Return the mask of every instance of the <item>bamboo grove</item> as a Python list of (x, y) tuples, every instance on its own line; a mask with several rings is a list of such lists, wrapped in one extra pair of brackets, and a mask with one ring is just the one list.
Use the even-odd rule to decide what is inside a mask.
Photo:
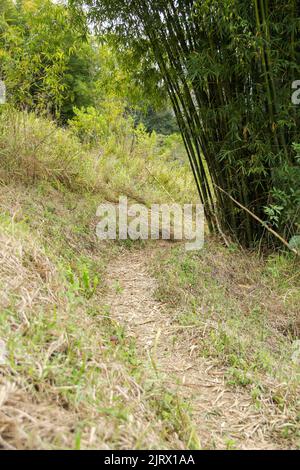
[(296, 0), (157, 0), (107, 1), (103, 0), (86, 0), (93, 19), (105, 30), (116, 35), (133, 49), (142, 42), (149, 45), (166, 87), (184, 140), (200, 198), (205, 207), (206, 219), (211, 231), (226, 233), (247, 246), (252, 246), (269, 233), (264, 225), (251, 216), (251, 212), (277, 229), (288, 239), (298, 231), (300, 198), (299, 191), (299, 161), (292, 143), (300, 143), (299, 110), (291, 101), (292, 82), (300, 78), (300, 45), (299, 41), (300, 3)]

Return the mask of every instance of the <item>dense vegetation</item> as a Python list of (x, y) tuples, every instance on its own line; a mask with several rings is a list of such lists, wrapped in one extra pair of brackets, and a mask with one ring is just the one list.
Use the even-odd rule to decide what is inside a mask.
[(248, 2), (236, 0), (217, 1), (213, 0), (198, 1), (164, 0), (124, 1), (86, 0), (94, 19), (101, 29), (114, 34), (129, 47), (139, 51), (143, 40), (143, 48), (149, 47), (152, 51), (168, 92), (184, 139), (201, 200), (205, 204), (207, 221), (213, 231), (223, 230), (241, 242), (251, 246), (269, 234), (265, 225), (257, 222), (250, 214), (236, 205), (234, 199), (265, 221), (274, 226), (289, 239), (299, 231), (299, 159), (292, 144), (299, 141), (299, 111), (291, 104), (292, 82), (300, 76), (299, 55), (299, 4), (294, 0), (255, 0)]
[[(0, 449), (300, 449), (300, 383), (299, 258), (294, 253), (300, 249), (299, 108), (291, 104), (292, 82), (299, 72), (299, 3), (291, 0), (71, 0), (10, 0), (0, 0), (0, 80), (5, 80), (7, 103), (0, 105)], [(153, 203), (205, 203), (207, 225), (204, 249), (189, 253), (180, 240), (98, 240), (96, 233), (98, 207), (101, 202), (119, 203), (119, 196), (127, 196), (130, 204), (138, 202), (150, 211)], [(285, 246), (278, 249), (279, 237)]]
[[(299, 74), (299, 7), (294, 0), (287, 2), (281, 0), (244, 2), (235, 0), (217, 1), (110, 1), (71, 1), (73, 8), (42, 0), (13, 2), (6, 0), (1, 6), (0, 73), (7, 83), (9, 101), (20, 108), (50, 115), (64, 125), (75, 116), (77, 127), (92, 126), (100, 128), (103, 135), (108, 133), (106, 116), (128, 115), (137, 126), (142, 121), (148, 131), (155, 130), (161, 134), (170, 134), (179, 130), (165, 100), (167, 92), (181, 132), (200, 198), (204, 205), (209, 229), (250, 247), (264, 241), (274, 246), (276, 239), (267, 228), (272, 227), (297, 250), (299, 242), (300, 173), (298, 150), (299, 109), (291, 102), (292, 84)], [(88, 8), (84, 12), (80, 6), (83, 2)], [(86, 11), (90, 14), (89, 26)]]
[(127, 51), (126, 55), (119, 53), (114, 41), (107, 38), (97, 38), (90, 33), (85, 16), (82, 11), (68, 9), (63, 5), (54, 3), (50, 0), (23, 0), (15, 3), (11, 0), (5, 0), (0, 7), (0, 79), (5, 80), (7, 91), (8, 102), (23, 110), (32, 111), (49, 116), (63, 125), (76, 114), (76, 110), (88, 110), (97, 109), (98, 114), (109, 107), (112, 113), (118, 112), (130, 114), (135, 118), (136, 125), (143, 120), (149, 130), (157, 129), (164, 134), (170, 134), (178, 129), (168, 108), (163, 91), (159, 92), (153, 82), (146, 80), (147, 70)]

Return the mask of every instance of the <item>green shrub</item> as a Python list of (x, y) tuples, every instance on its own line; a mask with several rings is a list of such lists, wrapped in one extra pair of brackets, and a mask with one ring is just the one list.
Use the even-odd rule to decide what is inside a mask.
[(47, 119), (38, 117), (32, 113), (19, 112), (6, 107), (0, 114), (0, 175), (3, 182), (14, 180), (26, 183), (33, 183), (38, 180), (45, 180), (63, 183), (72, 189), (93, 189), (97, 182), (97, 167), (96, 160), (88, 153), (84, 149), (77, 138), (67, 129), (58, 128), (55, 123)]
[(300, 144), (294, 144), (294, 148), (297, 153), (295, 164), (286, 163), (273, 171), (273, 176), (274, 186), (271, 195), (272, 198), (271, 203), (265, 210), (268, 220), (284, 234), (289, 239), (300, 234), (300, 188), (299, 184), (300, 180)]

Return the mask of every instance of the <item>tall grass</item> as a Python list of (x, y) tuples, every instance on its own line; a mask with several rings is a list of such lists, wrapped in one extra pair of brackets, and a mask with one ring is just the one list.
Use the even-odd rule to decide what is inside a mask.
[[(100, 118), (91, 139), (90, 127), (93, 126), (94, 118), (93, 114), (82, 113), (71, 123), (69, 128), (60, 128), (52, 121), (46, 118), (37, 116), (33, 113), (19, 112), (7, 107), (0, 114), (0, 180), (3, 184), (14, 181), (30, 186), (40, 181), (48, 181), (57, 186), (63, 186), (75, 192), (87, 191), (99, 193), (107, 200), (116, 201), (121, 194), (144, 203), (181, 201), (192, 202), (196, 197), (193, 181), (186, 160), (184, 148), (180, 136), (163, 137), (155, 134), (149, 135), (142, 126), (135, 129), (131, 120), (119, 115), (113, 122), (109, 123), (109, 117), (105, 115)], [(110, 124), (103, 131), (100, 124), (106, 121)]]
[(97, 182), (97, 161), (84, 150), (77, 137), (71, 134), (68, 130), (60, 128), (51, 120), (36, 116), (32, 113), (20, 112), (8, 108), (0, 113), (0, 177), (2, 182), (16, 180), (23, 183), (32, 184), (39, 180), (45, 180), (62, 183), (72, 189), (93, 189)]

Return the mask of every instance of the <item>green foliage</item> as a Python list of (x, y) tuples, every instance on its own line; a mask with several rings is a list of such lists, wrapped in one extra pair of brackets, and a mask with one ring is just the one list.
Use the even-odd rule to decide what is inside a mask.
[(151, 103), (150, 94), (154, 101), (155, 93), (145, 89), (141, 84), (141, 75), (144, 70), (142, 66), (137, 63), (128, 50), (125, 57), (114, 48), (114, 42), (108, 38), (100, 44), (88, 32), (88, 26), (84, 13), (79, 9), (71, 9), (62, 4), (55, 3), (51, 0), (22, 0), (16, 4), (11, 0), (6, 0), (1, 7), (0, 32), (0, 78), (5, 79), (8, 93), (8, 100), (22, 109), (49, 114), (64, 123), (73, 116), (73, 108), (87, 108), (91, 106), (102, 108), (104, 102), (111, 100), (119, 100), (131, 108)]
[(55, 123), (45, 118), (38, 118), (33, 113), (19, 112), (7, 108), (0, 112), (0, 175), (2, 181), (18, 180), (28, 184), (33, 184), (38, 181), (51, 181), (57, 185), (62, 184), (77, 191), (93, 190), (97, 183), (97, 163), (91, 154), (87, 153), (78, 140), (69, 130), (58, 128)]
[(136, 111), (134, 115), (136, 122), (142, 122), (145, 126), (148, 132), (156, 131), (159, 134), (165, 135), (169, 135), (180, 132), (179, 131), (178, 125), (174, 116), (169, 109), (157, 111), (150, 106), (145, 112)]
[(93, 266), (89, 263), (91, 265), (77, 263), (76, 270), (75, 273), (71, 266), (67, 271), (66, 276), (68, 281), (72, 287), (73, 291), (78, 294), (89, 299), (94, 295), (100, 282), (97, 273), (97, 266)]
[(298, 250), (300, 249), (300, 235), (296, 235), (294, 236), (290, 239), (289, 244), (290, 248)]
[(300, 144), (294, 144), (293, 146), (297, 154), (294, 162), (285, 162), (279, 167), (273, 170), (273, 182), (274, 186), (270, 193), (272, 202), (264, 209), (269, 221), (278, 228), (288, 239), (300, 233), (300, 189), (299, 185), (300, 177)]
[(75, 115), (72, 120), (69, 120), (69, 126), (73, 133), (77, 135), (83, 143), (87, 144), (91, 147), (94, 147), (105, 142), (107, 143), (111, 139), (124, 138), (132, 129), (132, 123), (129, 118), (125, 119), (123, 115), (124, 107), (120, 101), (116, 100), (108, 100), (102, 103), (102, 107), (97, 109), (92, 107), (77, 109), (79, 108), (74, 108)]
[(75, 115), (72, 120), (69, 121), (69, 126), (73, 133), (77, 135), (82, 142), (93, 146), (97, 145), (101, 140), (107, 136), (109, 131), (108, 124), (104, 116), (98, 111), (93, 107), (77, 109), (79, 108), (74, 108)]
[[(77, 110), (75, 118), (70, 121), (70, 128), (61, 128), (54, 122), (46, 118), (38, 117), (34, 113), (18, 112), (4, 105), (0, 110), (0, 180), (5, 183), (16, 181), (29, 185), (35, 185), (46, 180), (64, 192), (66, 188), (81, 193), (87, 191), (99, 194), (99, 198), (105, 198), (110, 201), (117, 202), (121, 194), (146, 204), (170, 201), (180, 201), (188, 203), (196, 199), (192, 178), (186, 161), (183, 143), (178, 135), (164, 137), (153, 133), (149, 135), (142, 124), (135, 128), (131, 117), (124, 116), (120, 107), (114, 102), (107, 102), (107, 107), (101, 111), (94, 108)], [(51, 217), (55, 217), (55, 208), (50, 205), (49, 210)]]
[[(179, 128), (188, 154), (199, 196), (205, 207), (207, 223), (212, 231), (231, 234), (233, 241), (252, 245), (264, 237), (270, 237), (264, 226), (235, 204), (226, 193), (271, 225), (287, 240), (299, 233), (299, 159), (293, 150), (299, 151), (297, 143), (299, 124), (298, 112), (291, 103), (291, 83), (300, 71), (297, 44), (299, 32), (299, 10), (294, 1), (272, 0), (255, 0), (248, 2), (225, 0), (222, 5), (216, 0), (196, 1), (170, 0), (163, 2), (159, 0), (124, 2), (117, 0), (71, 0), (72, 8), (46, 0), (23, 0), (16, 3), (6, 0), (1, 4), (0, 37), (0, 77), (6, 80), (9, 101), (22, 109), (49, 114), (61, 123), (70, 125), (72, 133), (91, 149), (100, 147), (99, 155), (122, 154), (141, 157), (142, 145), (146, 145), (145, 154), (166, 154), (168, 145), (165, 139), (159, 152), (161, 137), (141, 138), (139, 128), (161, 135), (172, 135)], [(86, 4), (94, 22), (92, 31), (102, 33), (100, 40), (88, 32), (88, 22), (81, 4)], [(184, 152), (182, 142), (173, 141), (170, 161), (178, 150), (180, 161)], [(169, 93), (170, 103), (166, 102), (165, 91)], [(174, 114), (168, 111), (171, 102)], [(165, 187), (163, 174), (159, 179)], [(121, 173), (120, 178), (130, 179)]]
[[(296, 163), (291, 143), (299, 137), (299, 116), (291, 101), (291, 84), (300, 73), (299, 50), (296, 45), (299, 40), (299, 7), (294, 0), (254, 0), (250, 2), (227, 0), (186, 1), (182, 0), (149, 0), (127, 2), (121, 1), (88, 0), (79, 2), (88, 5), (92, 19), (102, 24), (102, 29), (119, 36), (120, 44), (135, 48), (140, 41), (152, 51), (171, 100), (188, 152), (200, 198), (205, 205), (206, 217), (210, 229), (217, 232), (220, 227), (242, 243), (251, 245), (266, 234), (263, 224), (258, 224), (250, 214), (235, 205), (231, 199), (217, 188), (221, 188), (252, 212), (264, 219), (266, 206), (271, 224), (276, 224), (283, 235), (294, 231), (295, 213), (298, 209), (297, 186), (291, 169)], [(288, 192), (284, 188), (285, 205), (279, 200), (278, 191), (281, 185), (289, 185)]]
[(73, 106), (86, 106), (92, 102), (92, 82), (96, 73), (94, 61), (95, 54), (92, 47), (85, 39), (86, 27), (83, 15), (75, 17), (64, 5), (55, 4), (50, 0), (24, 0), (15, 4), (9, 1), (4, 8), (0, 33), (0, 56), (1, 60), (0, 73), (6, 82), (8, 93), (8, 99), (23, 109), (47, 112), (63, 121), (72, 115)]

